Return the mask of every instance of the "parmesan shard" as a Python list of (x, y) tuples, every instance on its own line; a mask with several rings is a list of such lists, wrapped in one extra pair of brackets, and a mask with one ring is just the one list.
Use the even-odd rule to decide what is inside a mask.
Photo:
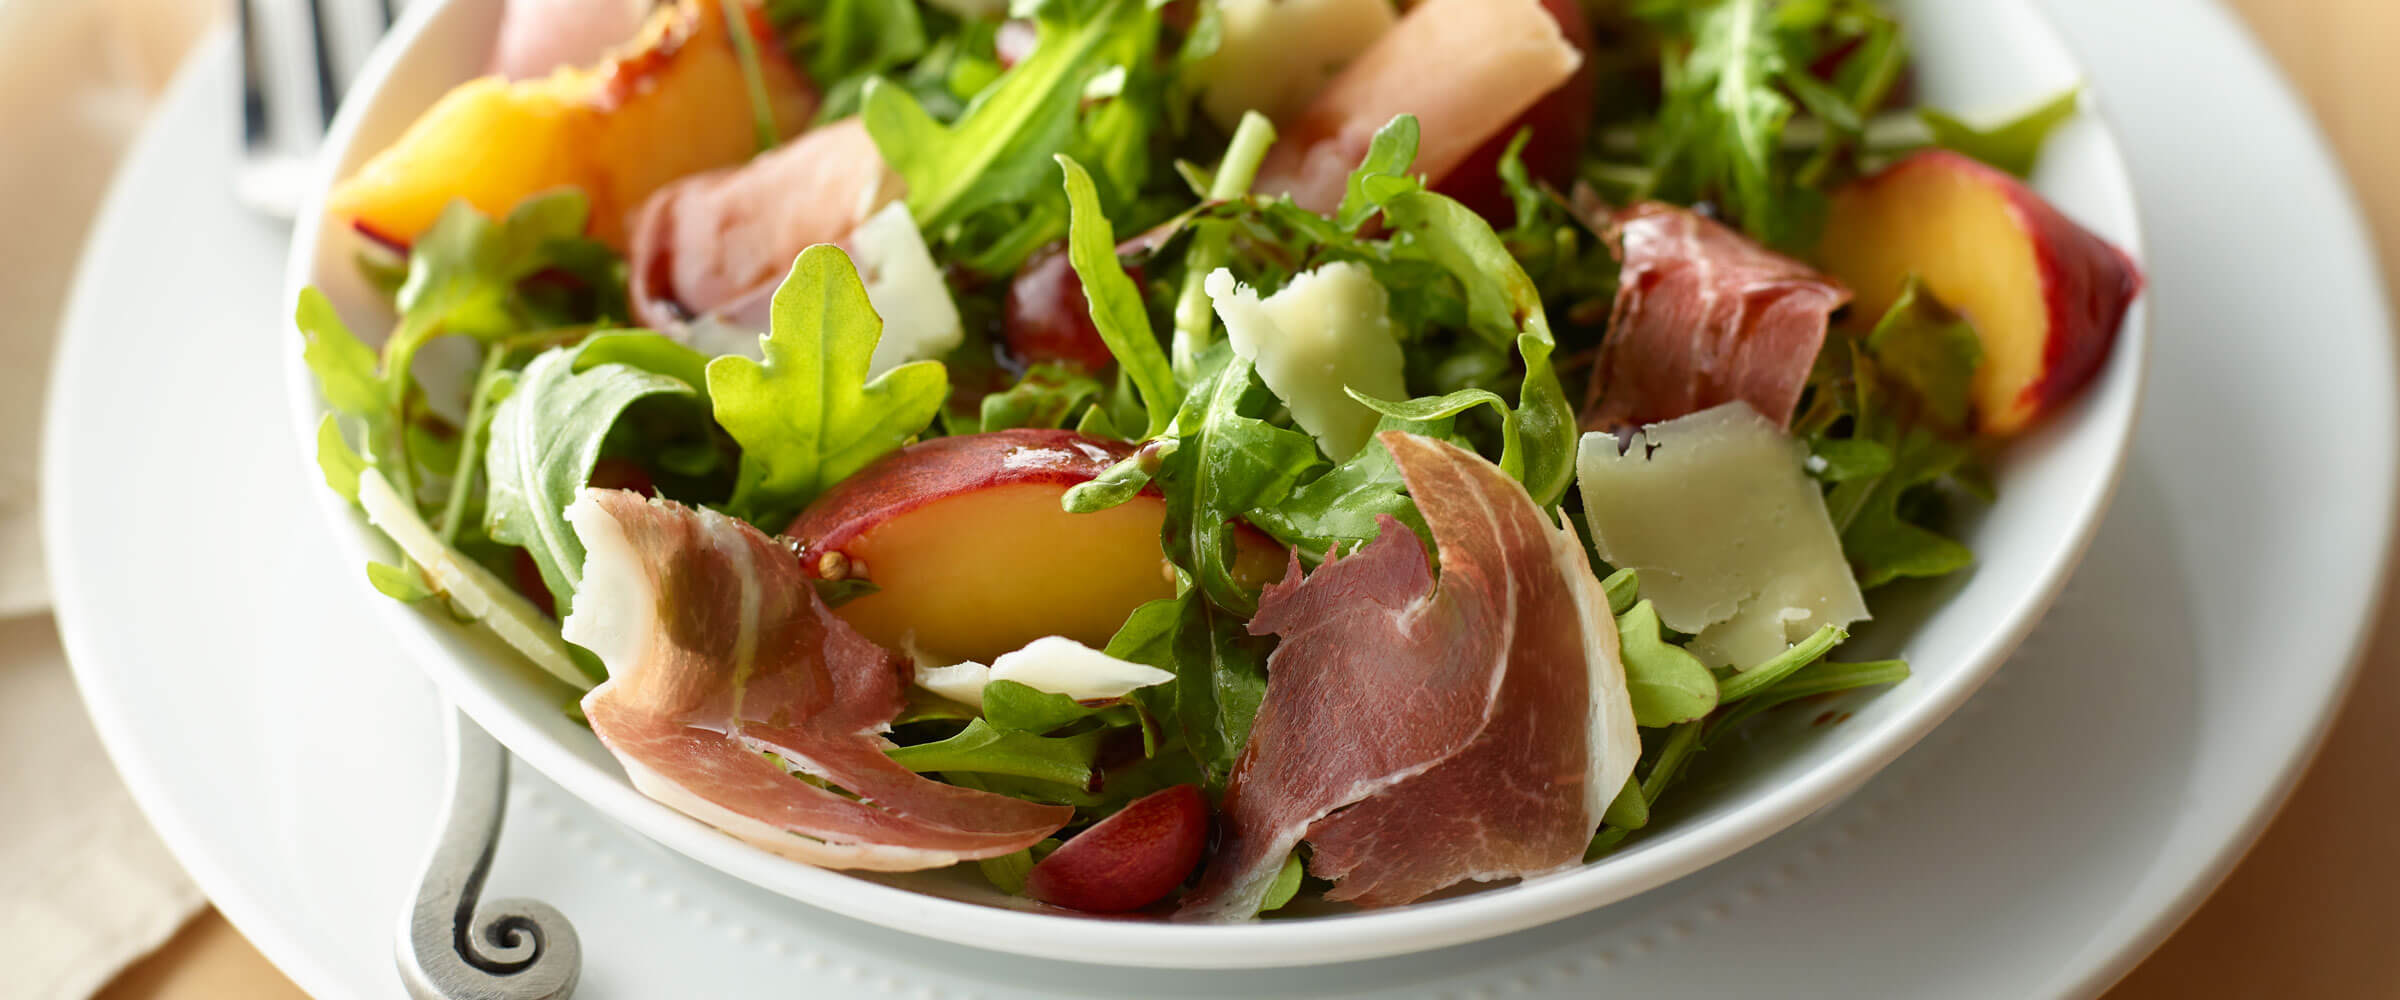
[(1696, 635), (1689, 649), (1710, 665), (1755, 666), (1826, 625), (1845, 626), (1869, 616), (1818, 487), (1803, 468), (1804, 449), (1748, 404), (1736, 401), (1640, 429), (1622, 451), (1614, 434), (1589, 433), (1581, 440), (1577, 478), (1596, 552), (1608, 563), (1640, 572), (1643, 590), (1669, 627)]
[(918, 665), (913, 676), (916, 686), (956, 702), (981, 707), (984, 688), (995, 681), (1008, 681), (1082, 702), (1119, 699), (1138, 689), (1174, 681), (1176, 675), (1155, 667), (1123, 660), (1062, 636), (1048, 636), (1033, 640), (1023, 647), (999, 656), (989, 666), (972, 661), (940, 666)]
[(1346, 389), (1383, 400), (1405, 399), (1404, 364), (1397, 329), (1390, 318), (1388, 293), (1362, 264), (1339, 261), (1296, 276), (1284, 288), (1263, 299), (1221, 267), (1206, 278), (1205, 288), (1226, 328), (1232, 351), (1253, 362), (1263, 382), (1291, 408), (1294, 422), (1315, 437), (1326, 454), (1341, 461), (1365, 448), (1379, 419), (1375, 411), (1351, 397)]

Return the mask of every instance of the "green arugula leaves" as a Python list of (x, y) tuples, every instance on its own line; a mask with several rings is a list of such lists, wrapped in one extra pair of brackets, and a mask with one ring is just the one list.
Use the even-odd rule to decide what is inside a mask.
[(780, 524), (825, 489), (924, 431), (939, 411), (950, 388), (941, 363), (928, 360), (901, 365), (870, 381), (866, 371), (883, 327), (848, 256), (833, 245), (815, 245), (802, 253), (772, 302), (772, 331), (763, 341), (764, 361), (728, 355), (709, 362), (706, 379), (718, 422), (744, 449), (731, 508), (755, 524)]
[[(496, 409), (484, 461), (487, 486), (485, 529), (493, 540), (526, 549), (552, 595), (555, 612), (563, 619), (581, 582), (584, 548), (563, 511), (588, 480), (604, 444), (623, 411), (641, 399), (657, 396), (697, 396), (699, 389), (684, 380), (615, 361), (579, 369), (583, 354), (596, 345), (622, 345), (624, 341), (593, 341), (578, 348), (555, 348), (534, 359), (515, 380), (515, 387)], [(655, 352), (689, 351), (652, 333), (634, 335), (657, 340)]]
[(2077, 113), (2081, 103), (2081, 88), (2071, 88), (2015, 116), (1988, 128), (1978, 128), (1938, 109), (1920, 109), (1918, 115), (1930, 131), (1935, 145), (1954, 150), (2020, 177), (2029, 177), (2052, 131)]

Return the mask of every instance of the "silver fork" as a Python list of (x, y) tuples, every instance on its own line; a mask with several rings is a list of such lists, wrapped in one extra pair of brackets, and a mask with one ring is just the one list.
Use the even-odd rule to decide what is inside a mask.
[(311, 173), (310, 167), (342, 95), (363, 64), (375, 41), (392, 25), (395, 0), (236, 0), (243, 61), (242, 93), (243, 157), (235, 179), (235, 194), (246, 206), (280, 220), (293, 218)]
[[(449, 797), (411, 904), (401, 922), (396, 959), (407, 993), (420, 1000), (566, 1000), (580, 979), (580, 942), (572, 925), (555, 908), (531, 899), (480, 900), (505, 817), (509, 756), (504, 747), (454, 707), (445, 725), (449, 746)], [(375, 42), (394, 21), (394, 0), (236, 0), (244, 69), (241, 100), (244, 155), (235, 180), (235, 195), (252, 209), (285, 221), (292, 219), (314, 173), (311, 166), (343, 93)]]

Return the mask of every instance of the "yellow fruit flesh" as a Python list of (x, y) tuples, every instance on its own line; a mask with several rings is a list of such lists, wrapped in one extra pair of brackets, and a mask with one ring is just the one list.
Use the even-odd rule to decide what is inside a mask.
[(2024, 426), (2038, 412), (2039, 400), (2028, 390), (2042, 377), (2051, 324), (2033, 241), (2005, 192), (1964, 172), (1925, 169), (1887, 178), (1837, 197), (1821, 247), (1821, 264), (1853, 290), (1856, 325), (1869, 325), (1886, 311), (1913, 272), (1936, 299), (1967, 319), (1977, 330), (1985, 356), (1972, 387), (1979, 428), (2002, 435)]
[[(469, 81), (444, 96), (396, 141), (328, 193), (327, 214), (362, 224), (382, 237), (412, 243), (452, 201), (463, 199), (487, 215), (502, 216), (526, 197), (563, 186), (583, 190), (590, 200), (592, 235), (623, 250), (629, 215), (657, 188), (688, 174), (741, 162), (757, 150), (751, 107), (721, 3), (688, 1), (660, 9), (640, 38), (596, 68), (562, 68), (546, 78), (510, 83), (494, 77)], [(813, 112), (813, 98), (786, 67), (770, 62), (766, 78), (779, 136), (795, 135)]]

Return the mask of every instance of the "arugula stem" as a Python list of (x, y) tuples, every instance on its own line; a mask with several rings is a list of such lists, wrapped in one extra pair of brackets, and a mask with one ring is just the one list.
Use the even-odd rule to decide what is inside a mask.
[(726, 4), (722, 11), (732, 40), (751, 111), (757, 152), (763, 153), (776, 147), (780, 141), (771, 110), (756, 40), (751, 31), (746, 5), (739, 3)]
[[(1896, 83), (1907, 58), (1905, 48), (1886, 35), (1886, 40), (1875, 52), (1876, 59), (1850, 102), (1851, 109), (1863, 118), (1883, 103)], [(1849, 142), (1847, 137), (1836, 136), (1821, 145), (1796, 176), (1796, 183), (1805, 188), (1814, 188), (1820, 184), (1836, 158)], [(1905, 120), (1922, 128), (1922, 121), (1910, 113)], [(1868, 124), (1871, 129), (1876, 121), (1869, 118)], [(1863, 133), (1858, 137), (1863, 143), (1867, 136)]]
[(470, 407), (463, 430), (459, 459), (452, 473), (448, 494), (436, 525), (438, 538), (446, 546), (454, 545), (465, 503), (474, 477), (475, 463), (483, 457), (476, 438), (486, 430), (492, 385), (498, 377), (509, 352), (504, 347), (487, 347), (470, 395)]
[[(1172, 364), (1177, 377), (1186, 382), (1193, 380), (1199, 354), (1209, 345), (1215, 318), (1203, 285), (1208, 274), (1225, 264), (1230, 252), (1230, 231), (1223, 220), (1195, 220), (1194, 242), (1187, 254), (1185, 274), (1174, 309), (1175, 327), (1172, 348)], [(1231, 201), (1247, 195), (1266, 153), (1277, 137), (1271, 122), (1254, 110), (1245, 114), (1235, 131), (1207, 192), (1209, 202)]]

